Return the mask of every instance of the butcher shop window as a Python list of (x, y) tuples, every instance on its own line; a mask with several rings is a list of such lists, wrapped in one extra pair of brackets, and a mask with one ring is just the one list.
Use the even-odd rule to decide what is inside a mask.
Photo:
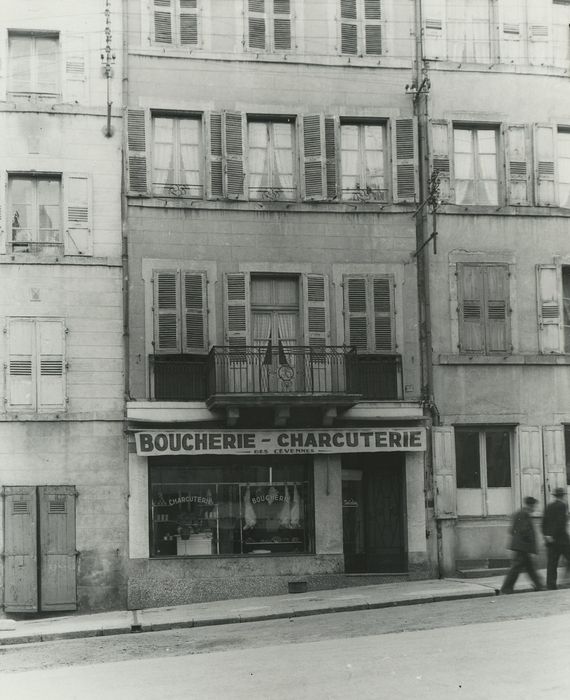
[(206, 457), (198, 463), (180, 463), (176, 460), (150, 466), (150, 516), (151, 556), (276, 555), (304, 554), (314, 552), (312, 492), (309, 465), (297, 462), (281, 461), (269, 463), (252, 457), (240, 465), (233, 463), (215, 464)]

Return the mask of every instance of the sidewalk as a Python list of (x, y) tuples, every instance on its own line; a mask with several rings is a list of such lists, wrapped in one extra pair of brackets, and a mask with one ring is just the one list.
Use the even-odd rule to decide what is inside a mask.
[[(26, 620), (0, 619), (0, 645), (17, 644), (66, 639), (122, 634), (170, 629), (229, 624), (339, 612), (428, 603), (440, 601), (496, 596), (504, 577), (495, 576), (490, 578), (426, 580), (353, 587), (296, 594), (217, 601), (179, 606), (128, 611), (118, 611)], [(520, 578), (516, 592), (533, 590), (524, 576)]]

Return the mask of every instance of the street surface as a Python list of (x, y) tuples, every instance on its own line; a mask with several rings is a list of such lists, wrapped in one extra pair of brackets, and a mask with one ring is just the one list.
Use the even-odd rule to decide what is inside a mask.
[(415, 698), (422, 700), (455, 698), (504, 700), (533, 696), (544, 700), (570, 698), (570, 674), (566, 671), (570, 652), (570, 590), (556, 591), (313, 616), (283, 620), (0, 647), (0, 697), (22, 700), (86, 700), (129, 699), (146, 700), (289, 700)]

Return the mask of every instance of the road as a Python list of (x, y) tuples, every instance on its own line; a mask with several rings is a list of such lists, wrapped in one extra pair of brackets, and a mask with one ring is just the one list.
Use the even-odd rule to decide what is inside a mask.
[(22, 700), (77, 700), (105, 699), (265, 700), (418, 698), (422, 700), (455, 698), (508, 700), (528, 696), (557, 700), (570, 697), (570, 675), (565, 671), (570, 653), (570, 590), (557, 591), (315, 616), (263, 622), (65, 641), (0, 648), (0, 697)]

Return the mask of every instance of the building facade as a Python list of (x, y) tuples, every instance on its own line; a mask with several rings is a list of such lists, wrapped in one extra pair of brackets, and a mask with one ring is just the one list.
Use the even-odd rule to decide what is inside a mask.
[[(127, 510), (126, 454), (123, 431), (124, 398), (121, 205), (121, 112), (114, 107), (108, 123), (108, 102), (121, 103), (121, 80), (106, 74), (100, 58), (106, 47), (106, 28), (112, 27), (115, 46), (121, 46), (121, 11), (105, 15), (105, 3), (77, 3), (65, 0), (49, 4), (33, 0), (3, 8), (0, 24), (0, 284), (2, 291), (0, 306), (1, 341), (0, 482), (3, 497), (0, 530), (2, 603), (7, 613), (116, 608), (126, 605), (125, 575)], [(114, 70), (120, 75), (122, 57), (118, 54)]]

